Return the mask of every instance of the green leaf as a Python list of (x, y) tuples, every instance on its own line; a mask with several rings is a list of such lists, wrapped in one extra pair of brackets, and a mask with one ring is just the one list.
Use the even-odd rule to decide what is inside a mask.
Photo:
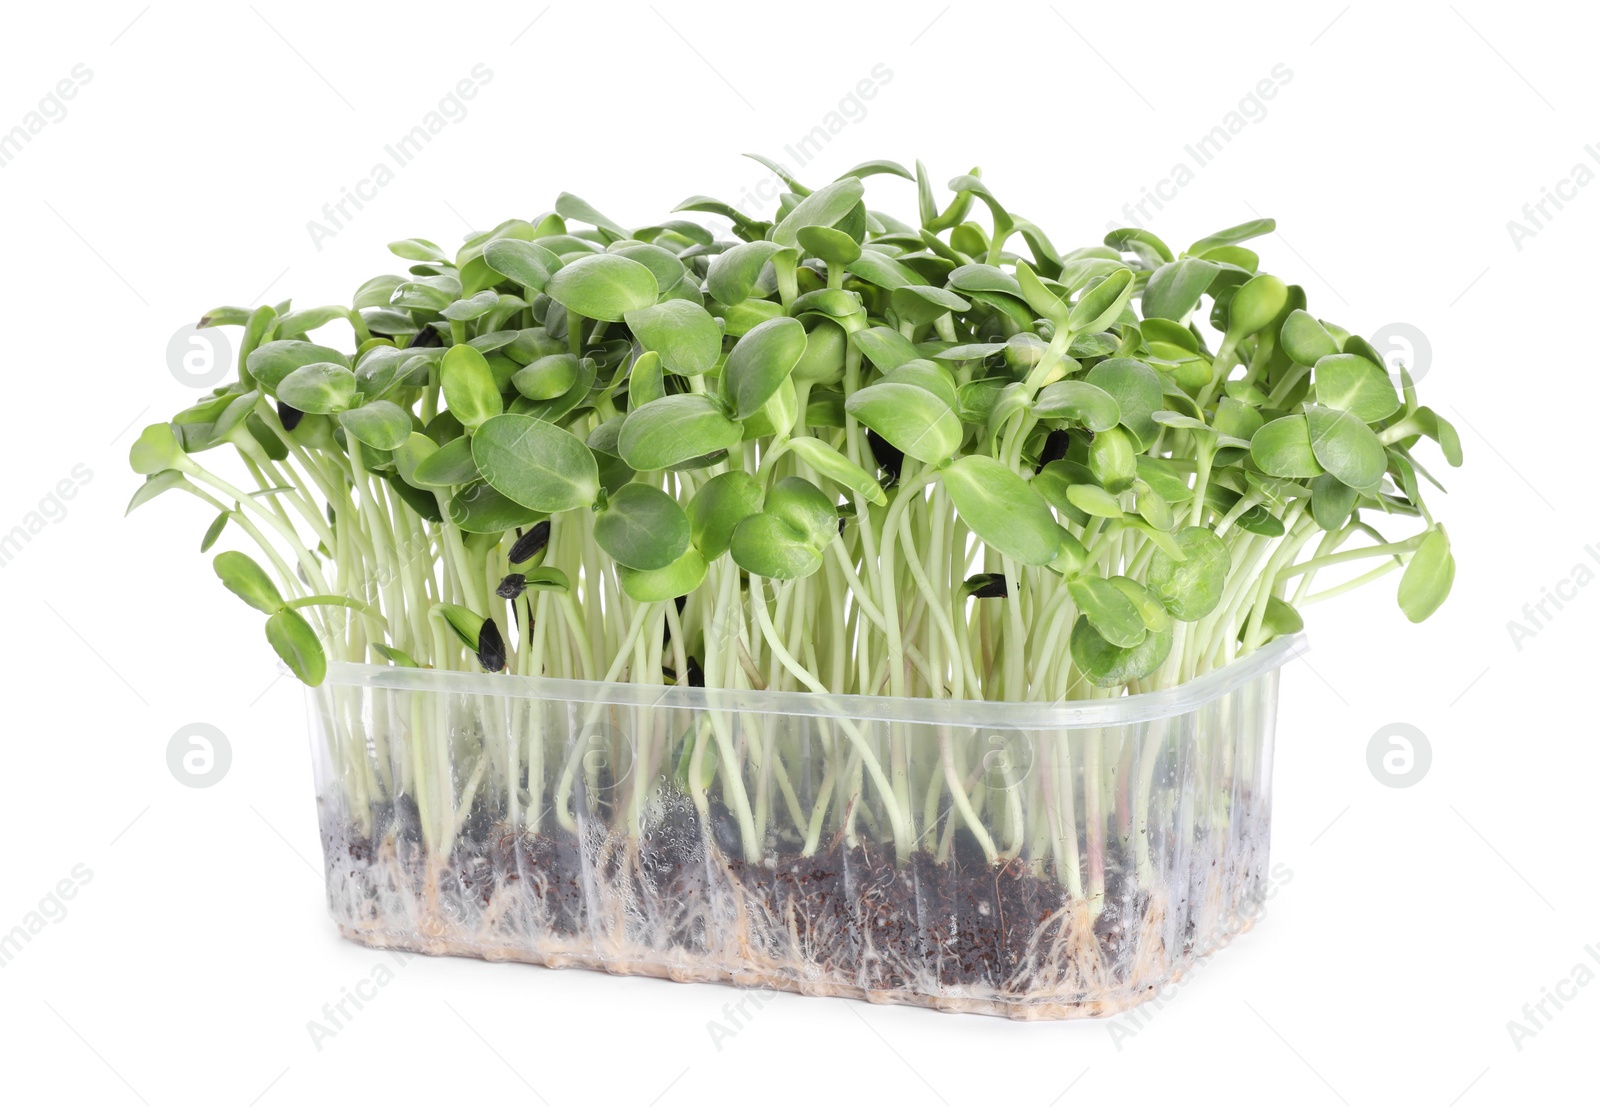
[(526, 581), (525, 590), (534, 591), (546, 590), (564, 593), (571, 591), (570, 582), (565, 573), (556, 568), (548, 566), (535, 566), (525, 573)]
[(845, 218), (861, 200), (864, 192), (861, 180), (848, 177), (829, 184), (806, 196), (772, 231), (771, 239), (781, 246), (792, 247), (798, 245), (798, 233), (801, 228), (810, 226), (831, 227)]
[(938, 464), (950, 458), (960, 446), (963, 436), (962, 420), (942, 398), (920, 386), (903, 382), (879, 382), (848, 395), (845, 405), (846, 412), (906, 455), (928, 464)]
[(637, 471), (652, 471), (666, 469), (733, 447), (743, 439), (743, 429), (733, 421), (707, 396), (696, 394), (683, 394), (660, 398), (628, 414), (620, 431), (617, 446), (622, 458)]
[(1075, 576), (1081, 572), (1088, 559), (1088, 552), (1084, 545), (1070, 532), (1063, 530), (1060, 539), (1061, 543), (1057, 553), (1047, 567), (1065, 577)]
[(334, 363), (313, 363), (301, 367), (287, 375), (277, 386), (276, 395), (280, 401), (308, 414), (334, 414), (350, 407), (356, 392), (356, 382), (353, 373), (344, 366)]
[(393, 403), (379, 400), (339, 413), (339, 421), (349, 435), (362, 443), (379, 450), (391, 452), (405, 444), (412, 433), (411, 415)]
[(280, 319), (278, 330), (278, 335), (286, 337), (293, 337), (306, 334), (335, 320), (347, 320), (349, 312), (344, 306), (328, 305), (288, 313)]
[(1097, 434), (1089, 446), (1087, 456), (1090, 471), (1100, 486), (1113, 493), (1120, 492), (1130, 486), (1136, 477), (1135, 448), (1129, 435), (1119, 427)]
[(1329, 408), (1348, 411), (1360, 421), (1369, 425), (1391, 416), (1401, 405), (1392, 382), (1383, 368), (1359, 355), (1342, 353), (1324, 356), (1313, 365), (1312, 380), (1317, 402)]
[(355, 310), (370, 309), (382, 309), (387, 312), (393, 292), (404, 280), (398, 275), (379, 275), (362, 284), (353, 296), (351, 302), (351, 308)]
[(712, 259), (707, 270), (706, 281), (708, 291), (715, 300), (726, 305), (733, 305), (745, 301), (755, 292), (763, 270), (774, 254), (782, 249), (780, 245), (767, 240), (756, 240), (734, 245)]
[(392, 451), (397, 474), (409, 485), (416, 486), (415, 474), (416, 468), (425, 460), (438, 451), (438, 445), (424, 433), (412, 432), (402, 444)]
[(436, 523), (444, 520), (435, 492), (411, 484), (397, 474), (385, 474), (383, 477), (397, 496), (417, 515), (427, 521)]
[[(158, 423), (146, 427), (130, 448), (129, 458), (130, 468), (138, 474), (153, 475), (178, 468), (186, 461), (186, 457), (169, 423)], [(127, 508), (131, 511), (138, 502), (134, 502)]]
[(1318, 320), (1303, 309), (1294, 309), (1287, 316), (1280, 330), (1279, 343), (1286, 354), (1296, 363), (1313, 368), (1322, 358), (1339, 353), (1339, 345)]
[(1231, 566), (1231, 556), (1228, 547), (1208, 528), (1196, 526), (1178, 531), (1173, 537), (1185, 557), (1180, 561), (1159, 550), (1152, 555), (1146, 579), (1149, 587), (1173, 616), (1183, 621), (1196, 621), (1213, 611), (1221, 600)]
[(1139, 645), (1149, 633), (1145, 620), (1129, 595), (1108, 579), (1092, 576), (1083, 576), (1070, 581), (1067, 586), (1071, 597), (1084, 618), (1088, 620), (1102, 637), (1116, 647), (1129, 648)]
[(722, 327), (704, 308), (695, 302), (675, 298), (657, 304), (629, 311), (625, 316), (626, 322), (644, 348), (656, 352), (667, 370), (684, 375), (702, 375), (712, 370), (721, 356)]
[(659, 293), (655, 275), (643, 264), (617, 254), (592, 254), (574, 260), (552, 275), (544, 290), (551, 298), (574, 313), (597, 320), (621, 322), (629, 311), (640, 309), (655, 303)]
[(1067, 320), (1067, 327), (1075, 333), (1097, 333), (1112, 324), (1120, 315), (1134, 293), (1134, 276), (1132, 271), (1121, 267), (1086, 289), (1072, 309)]
[(284, 609), (270, 615), (265, 623), (265, 633), (270, 644), (284, 662), (303, 683), (311, 687), (320, 686), (326, 674), (326, 657), (322, 645), (307, 620), (296, 611)]
[(823, 561), (822, 548), (813, 544), (775, 514), (762, 513), (743, 519), (734, 529), (730, 542), (731, 555), (737, 564), (747, 571), (770, 579), (787, 580), (807, 577), (819, 569)]
[(279, 612), (285, 605), (282, 597), (268, 575), (255, 560), (242, 552), (229, 551), (218, 554), (213, 561), (214, 570), (225, 586), (252, 607), (269, 615)]
[(828, 386), (838, 384), (843, 376), (847, 345), (847, 336), (840, 326), (830, 320), (818, 320), (808, 333), (805, 351), (791, 373), (791, 382)]
[(1235, 345), (1244, 337), (1257, 333), (1271, 324), (1283, 310), (1288, 300), (1288, 288), (1281, 280), (1269, 274), (1261, 274), (1250, 279), (1237, 289), (1228, 305), (1228, 324), (1227, 335)]
[(1133, 647), (1120, 647), (1105, 638), (1086, 616), (1080, 615), (1074, 625), (1070, 640), (1070, 651), (1074, 662), (1091, 682), (1103, 688), (1114, 688), (1149, 676), (1163, 663), (1171, 650), (1174, 636), (1172, 628), (1151, 632)]
[(1273, 232), (1276, 226), (1274, 218), (1259, 218), (1227, 228), (1196, 241), (1188, 250), (1188, 255), (1199, 255), (1218, 247), (1232, 245)]
[(494, 270), (525, 289), (543, 293), (552, 274), (561, 269), (562, 263), (558, 256), (543, 246), (519, 239), (503, 238), (490, 241), (484, 246), (483, 257)]
[(712, 310), (722, 318), (726, 335), (734, 337), (742, 336), (761, 323), (784, 315), (783, 307), (777, 302), (758, 299), (750, 299), (735, 305), (713, 305)]
[(480, 649), (480, 636), (485, 619), (464, 606), (447, 603), (438, 603), (433, 608), (457, 636), (464, 646), (476, 654)]
[(756, 326), (739, 339), (728, 355), (722, 378), (722, 395), (729, 404), (735, 420), (744, 420), (758, 412), (779, 388), (805, 353), (807, 336), (804, 326), (793, 317), (777, 317)]
[(859, 255), (843, 266), (846, 272), (883, 289), (891, 291), (907, 285), (923, 283), (924, 278), (908, 266), (876, 250), (862, 250)]
[(1438, 609), (1449, 594), (1455, 575), (1455, 564), (1446, 532), (1442, 526), (1436, 524), (1426, 534), (1406, 565), (1398, 587), (1398, 603), (1405, 616), (1413, 623), (1422, 622)]
[(1141, 448), (1149, 446), (1161, 430), (1152, 415), (1163, 407), (1163, 392), (1160, 378), (1148, 364), (1134, 358), (1116, 357), (1101, 361), (1088, 372), (1085, 381), (1110, 395), (1116, 402), (1119, 413), (1119, 423), (1137, 438)]
[(637, 570), (648, 571), (664, 568), (679, 559), (690, 544), (691, 536), (689, 519), (675, 500), (659, 488), (636, 482), (624, 485), (611, 496), (606, 508), (596, 515), (593, 531), (595, 542), (620, 565)]
[[(966, 264), (953, 269), (946, 280), (951, 288), (967, 292), (991, 292), (1008, 294), (1021, 299), (1025, 297), (1019, 278), (1006, 273), (999, 268), (985, 264)], [(1047, 301), (1051, 308), (1056, 308), (1060, 300), (1051, 295)], [(1033, 275), (1032, 268), (1027, 268), (1026, 273)]]
[(1070, 504), (1088, 515), (1115, 521), (1124, 517), (1121, 505), (1115, 497), (1101, 488), (1092, 484), (1069, 484), (1065, 490), (1065, 496)]
[(1062, 532), (1044, 498), (1025, 480), (999, 461), (987, 456), (965, 456), (941, 470), (945, 488), (958, 514), (986, 545), (1028, 566), (1048, 565), (1060, 548)]
[(1109, 578), (1108, 582), (1132, 603), (1147, 631), (1156, 632), (1170, 629), (1172, 617), (1156, 594), (1139, 581), (1124, 575), (1117, 575)]
[(778, 480), (767, 494), (764, 506), (765, 513), (773, 515), (784, 521), (810, 544), (820, 549), (828, 545), (838, 533), (838, 512), (833, 502), (816, 486), (803, 478), (791, 476)]
[(242, 326), (248, 323), (252, 311), (247, 308), (235, 306), (220, 306), (203, 314), (195, 326), (200, 329), (229, 325)]
[(830, 267), (843, 267), (860, 257), (861, 246), (855, 238), (838, 229), (816, 226), (809, 226), (798, 229), (797, 234), (798, 245), (809, 255), (818, 258)]
[(1311, 512), (1314, 520), (1325, 531), (1330, 533), (1342, 527), (1349, 519), (1359, 496), (1359, 492), (1343, 483), (1335, 475), (1325, 474), (1312, 479)]
[(759, 412), (743, 422), (744, 438), (750, 440), (773, 436), (779, 432), (793, 429), (799, 416), (798, 408), (799, 402), (797, 390), (792, 377), (784, 379), (779, 388)]
[(862, 162), (839, 176), (841, 179), (849, 177), (864, 178), (874, 175), (893, 175), (915, 182), (915, 176), (902, 165), (891, 160), (875, 159)]
[(1225, 397), (1218, 400), (1212, 423), (1212, 427), (1219, 436), (1249, 441), (1264, 424), (1264, 418), (1256, 409), (1234, 398)]
[(443, 250), (431, 241), (417, 237), (389, 242), (388, 247), (393, 254), (405, 259), (423, 262), (448, 262), (448, 256)]
[(854, 332), (866, 326), (867, 317), (860, 294), (852, 290), (825, 288), (802, 293), (792, 305), (790, 312), (794, 317), (803, 319), (810, 315), (818, 315), (834, 321), (849, 331)]
[(563, 191), (558, 197), (555, 204), (555, 212), (566, 220), (588, 224), (607, 233), (615, 239), (627, 238), (627, 232), (620, 226), (602, 214), (587, 202), (573, 194)]
[(1021, 296), (1033, 312), (1050, 321), (1059, 328), (1066, 328), (1072, 311), (1063, 298), (1044, 283), (1027, 263), (1019, 260), (1015, 267), (1016, 283)]
[(744, 519), (763, 511), (765, 491), (755, 477), (741, 471), (730, 471), (713, 476), (697, 491), (688, 508), (693, 545), (709, 560), (714, 560), (728, 551), (734, 529)]
[(198, 489), (193, 486), (181, 472), (171, 469), (155, 472), (139, 487), (131, 498), (125, 510), (125, 516), (142, 505), (168, 490), (179, 487), (197, 494)]
[(916, 160), (916, 177), (918, 192), (919, 222), (924, 229), (933, 229), (938, 222), (940, 214), (932, 191), (931, 180), (922, 161)]
[(954, 380), (948, 370), (927, 359), (915, 359), (905, 363), (895, 370), (884, 375), (881, 381), (888, 383), (907, 383), (918, 386), (938, 397), (954, 410), (960, 405)]
[(599, 494), (598, 469), (594, 455), (584, 442), (563, 428), (527, 415), (504, 414), (488, 419), (471, 439), (472, 456), (484, 479), (499, 492), (522, 506), (548, 514), (592, 505)]
[(803, 578), (815, 572), (822, 564), (824, 550), (838, 534), (838, 515), (833, 503), (815, 486), (797, 477), (788, 477), (777, 482), (767, 496), (763, 512), (743, 519), (734, 528), (730, 543), (731, 554), (738, 565), (751, 573), (773, 579), (785, 580)]
[(1141, 296), (1141, 309), (1144, 317), (1170, 320), (1175, 322), (1185, 320), (1209, 288), (1220, 268), (1215, 263), (1192, 257), (1185, 257), (1158, 267), (1149, 279)]
[(891, 293), (890, 304), (899, 321), (917, 327), (928, 324), (950, 313), (964, 313), (971, 309), (971, 303), (952, 292), (939, 287), (920, 284), (909, 284), (896, 289)]
[(1177, 468), (1165, 461), (1141, 455), (1136, 461), (1137, 476), (1146, 483), (1158, 494), (1170, 503), (1180, 503), (1193, 496), (1193, 492)]
[(347, 357), (336, 350), (301, 340), (275, 340), (262, 345), (251, 352), (246, 361), (247, 370), (255, 382), (270, 393), (275, 393), (277, 387), (288, 375), (302, 367), (312, 364), (331, 363), (343, 365), (348, 362)]
[[(418, 487), (437, 488), (450, 488), (476, 481), (482, 476), (473, 454), (473, 437), (459, 436), (449, 441), (435, 451), (418, 455), (409, 481)], [(414, 434), (400, 450), (409, 456), (412, 451), (421, 447)]]
[[(661, 370), (661, 354), (654, 352), (642, 352), (631, 368), (627, 369), (627, 408), (636, 409), (648, 405), (657, 398), (667, 398), (667, 381)], [(613, 438), (612, 449), (617, 448)], [(620, 433), (622, 428), (619, 421), (618, 428)], [(590, 441), (591, 449), (595, 441)]]
[(253, 390), (234, 397), (214, 420), (211, 432), (211, 441), (215, 444), (228, 439), (233, 430), (243, 423), (254, 410), (255, 405), (261, 396), (259, 391)]
[(1388, 460), (1383, 446), (1374, 432), (1351, 413), (1318, 405), (1306, 405), (1304, 409), (1312, 450), (1317, 462), (1325, 471), (1352, 488), (1363, 490), (1377, 486), (1387, 469)]
[(418, 668), (422, 667), (412, 658), (403, 652), (381, 643), (373, 643), (372, 648), (380, 655), (391, 663), (403, 668)]
[(1173, 261), (1171, 250), (1159, 237), (1143, 228), (1123, 228), (1111, 231), (1104, 238), (1103, 243), (1119, 252), (1131, 252), (1139, 256), (1145, 268), (1152, 269)]
[(858, 330), (850, 336), (850, 341), (877, 370), (886, 374), (895, 370), (904, 364), (918, 358), (919, 354), (915, 345), (897, 330), (884, 326), (877, 326), (869, 329)]
[(536, 401), (545, 401), (560, 398), (568, 392), (579, 380), (582, 368), (578, 357), (565, 353), (545, 355), (533, 361), (513, 374), (512, 385), (523, 397)]
[(750, 240), (761, 238), (770, 231), (770, 225), (766, 222), (754, 220), (728, 204), (703, 195), (694, 195), (681, 202), (673, 208), (674, 212), (688, 211), (713, 213), (726, 217), (733, 225), (734, 231), (741, 239)]
[(501, 413), (503, 409), (501, 395), (485, 356), (469, 344), (457, 344), (448, 349), (441, 362), (440, 382), (449, 409), (469, 432), (474, 431), (488, 419)]
[(1289, 635), (1300, 632), (1304, 627), (1304, 619), (1291, 604), (1273, 595), (1269, 599), (1263, 618), (1263, 630), (1272, 636)]
[(481, 291), (469, 298), (455, 301), (440, 312), (447, 320), (464, 322), (477, 320), (497, 308), (499, 301), (499, 294), (491, 289)]
[(1120, 423), (1120, 409), (1115, 397), (1092, 383), (1081, 380), (1063, 380), (1045, 387), (1036, 397), (1031, 407), (1034, 416), (1046, 420), (1067, 422), (1073, 426), (1099, 433), (1115, 428)]
[(1268, 537), (1282, 536), (1286, 532), (1282, 521), (1267, 511), (1264, 507), (1257, 505), (1252, 507), (1237, 519), (1237, 525), (1245, 531)]
[(1463, 456), (1458, 434), (1453, 425), (1428, 407), (1419, 407), (1413, 416), (1422, 425), (1424, 432), (1438, 443), (1447, 462), (1454, 467), (1460, 467), (1463, 461)]
[(690, 547), (672, 563), (663, 568), (654, 570), (640, 570), (619, 566), (618, 577), (623, 591), (636, 601), (647, 603), (665, 602), (687, 595), (701, 585), (708, 571), (707, 559), (696, 549)]
[(1267, 423), (1251, 437), (1250, 455), (1258, 467), (1269, 475), (1287, 478), (1313, 478), (1323, 472), (1312, 447), (1307, 418), (1303, 415), (1289, 415)]
[(441, 312), (461, 296), (463, 290), (459, 279), (451, 274), (437, 274), (406, 281), (397, 286), (391, 296), (391, 305), (397, 308)]
[(825, 477), (846, 488), (862, 495), (872, 502), (881, 505), (887, 502), (886, 496), (876, 479), (825, 442), (813, 437), (795, 437), (788, 442), (789, 450)]
[(960, 193), (977, 197), (989, 208), (997, 234), (1002, 234), (1013, 226), (1011, 216), (989, 189), (986, 183), (976, 173), (955, 176), (947, 183), (947, 187)]
[(1203, 420), (1170, 410), (1158, 410), (1153, 413), (1152, 417), (1158, 424), (1168, 428), (1182, 429), (1197, 432), (1211, 433), (1211, 429)]
[(462, 532), (498, 536), (512, 529), (531, 525), (543, 519), (545, 515), (517, 503), (500, 493), (486, 482), (478, 480), (459, 487), (453, 494), (448, 504), (448, 518)]
[(941, 361), (962, 362), (977, 359), (983, 359), (1005, 350), (1008, 345), (1002, 341), (954, 345), (939, 352), (933, 357)]

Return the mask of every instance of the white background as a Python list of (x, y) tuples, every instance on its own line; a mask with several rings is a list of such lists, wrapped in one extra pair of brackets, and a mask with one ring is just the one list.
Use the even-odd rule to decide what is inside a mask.
[[(22, 923), (78, 864), (93, 874), (0, 973), (0, 1106), (107, 1109), (528, 1108), (1043, 1108), (1482, 1109), (1590, 1106), (1600, 986), (1559, 983), (1581, 965), (1600, 976), (1600, 893), (1595, 884), (1595, 626), (1600, 587), (1587, 585), (1519, 646), (1506, 625), (1581, 565), (1600, 572), (1592, 461), (1594, 265), (1600, 185), (1575, 185), (1536, 230), (1521, 211), (1583, 166), (1600, 172), (1591, 22), (1573, 5), (1199, 5), (809, 4), (511, 5), (153, 4), (10, 7), (6, 10), (0, 133), (20, 123), (80, 63), (93, 76), (0, 172), (6, 327), (0, 534), (21, 524), (78, 464), (92, 473), (0, 574), (5, 712), (0, 788), (0, 934)], [(1424, 627), (1404, 622), (1388, 582), (1311, 614), (1312, 654), (1284, 672), (1273, 857), (1290, 871), (1256, 930), (1224, 950), (1137, 1032), (1100, 1021), (1025, 1024), (781, 995), (718, 1047), (707, 1026), (749, 999), (730, 989), (442, 959), (409, 962), (341, 942), (324, 911), (301, 693), (279, 675), (253, 614), (222, 593), (197, 548), (210, 514), (187, 500), (163, 499), (124, 522), (129, 440), (192, 398), (167, 370), (168, 338), (214, 304), (345, 302), (363, 278), (394, 268), (382, 245), (413, 234), (455, 245), (468, 230), (544, 211), (565, 188), (629, 225), (655, 220), (692, 192), (734, 199), (768, 177), (742, 150), (774, 155), (815, 186), (868, 157), (923, 158), (941, 182), (977, 163), (1005, 204), (1044, 225), (1062, 249), (1095, 241), (1234, 110), (1249, 122), (1146, 222), (1176, 246), (1257, 214), (1276, 216), (1283, 232), (1259, 242), (1264, 267), (1307, 287), (1313, 312), (1369, 334), (1395, 321), (1422, 331), (1432, 350), (1421, 393), (1460, 428), (1468, 460), (1431, 504), (1450, 528), (1460, 567), (1453, 599)], [(493, 73), (466, 111), (319, 250), (306, 228), (480, 62)], [(225, 734), (233, 764), (214, 788), (184, 788), (167, 770), (168, 739), (195, 721)], [(1397, 721), (1429, 739), (1432, 765), (1413, 788), (1387, 788), (1368, 768), (1369, 739)], [(381, 962), (395, 976), (341, 1033), (316, 1048), (306, 1025)], [(1557, 983), (1573, 998), (1519, 1048), (1506, 1025)], [(783, 152), (833, 112), (848, 122), (804, 168)], [(909, 183), (873, 178), (873, 206), (915, 214)], [(890, 75), (871, 100), (839, 104), (880, 63)], [(1272, 99), (1240, 104), (1280, 64)]]

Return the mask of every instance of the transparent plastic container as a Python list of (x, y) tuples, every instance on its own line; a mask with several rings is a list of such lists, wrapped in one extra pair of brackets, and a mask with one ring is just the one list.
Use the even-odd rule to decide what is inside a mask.
[(315, 772), (331, 914), (346, 936), (372, 946), (784, 990), (1021, 1018), (1104, 1015), (1141, 1003), (1251, 924), (1264, 896), (1268, 867), (1272, 749), (1279, 669), (1304, 643), (1284, 638), (1222, 669), (1165, 692), (1047, 705), (624, 685), (336, 663), (310, 696)]

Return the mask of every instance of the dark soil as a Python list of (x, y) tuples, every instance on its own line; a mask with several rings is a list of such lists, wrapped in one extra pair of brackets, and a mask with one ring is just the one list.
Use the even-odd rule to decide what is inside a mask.
[[(597, 929), (589, 889), (597, 884), (628, 893), (629, 915), (667, 928), (672, 945), (692, 953), (710, 950), (717, 933), (732, 929), (725, 915), (714, 913), (718, 891), (726, 897), (728, 873), (736, 880), (751, 921), (767, 927), (751, 940), (768, 939), (776, 956), (792, 955), (792, 941), (798, 938), (810, 964), (873, 989), (897, 989), (933, 974), (944, 985), (1002, 985), (1048, 951), (1062, 929), (1060, 918), (1046, 924), (1071, 898), (1052, 878), (1037, 878), (1020, 859), (989, 866), (970, 835), (958, 834), (945, 864), (920, 850), (902, 867), (884, 849), (868, 844), (802, 856), (796, 846), (777, 846), (759, 863), (741, 859), (737, 826), (720, 804), (713, 804), (707, 831), (686, 801), (652, 824), (631, 850), (622, 840), (584, 840), (561, 829), (519, 837), (480, 811), (466, 824), (452, 853), (452, 878), (464, 905), (487, 909), (500, 890), (512, 887), (543, 910), (541, 932), (578, 939)], [(1115, 955), (1142, 913), (1120, 874), (1107, 877), (1106, 910), (1094, 926), (1103, 954)], [(415, 806), (405, 796), (374, 825), (394, 836), (400, 860), (420, 885), (424, 860)], [(345, 854), (359, 863), (373, 860), (373, 840), (347, 836)]]

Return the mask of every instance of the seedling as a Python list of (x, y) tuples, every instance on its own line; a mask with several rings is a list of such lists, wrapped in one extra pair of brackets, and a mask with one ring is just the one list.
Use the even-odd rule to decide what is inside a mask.
[[(267, 615), (268, 642), (300, 679), (317, 686), (331, 661), (643, 685), (1049, 705), (1176, 688), (1301, 629), (1303, 608), (1397, 572), (1400, 611), (1421, 622), (1445, 601), (1455, 570), (1447, 535), (1424, 501), (1423, 440), (1460, 465), (1457, 433), (1358, 335), (1308, 312), (1305, 290), (1264, 271), (1249, 242), (1275, 229), (1260, 219), (1204, 237), (1178, 253), (1146, 229), (1115, 230), (1101, 244), (1061, 253), (1037, 225), (1008, 210), (977, 172), (957, 177), (942, 208), (925, 171), (876, 160), (812, 191), (793, 180), (771, 220), (698, 196), (678, 207), (731, 222), (733, 240), (685, 217), (631, 230), (565, 193), (552, 211), (473, 235), (453, 254), (417, 238), (390, 245), (407, 267), (362, 282), (347, 307), (219, 307), (201, 322), (242, 328), (238, 379), (139, 436), (130, 463), (147, 478), (129, 509), (171, 489), (198, 496), (217, 514), (201, 548), (242, 533), (266, 563), (230, 550), (214, 561), (225, 586)], [(461, 741), (446, 710), (407, 719), (414, 761), (396, 778), (344, 723), (344, 819), (366, 839), (405, 806), (417, 812), (427, 852), (447, 857), (491, 784), (503, 798), (492, 818), (515, 838), (572, 840), (585, 807), (636, 841), (665, 798), (687, 799), (731, 863), (878, 844), (901, 869), (918, 853), (947, 868), (967, 845), (987, 870), (1048, 881), (1097, 916), (1106, 901), (1103, 815), (1125, 809), (1125, 839), (1149, 849), (1143, 814), (1112, 753), (1083, 755), (1082, 775), (990, 787), (971, 739), (920, 747), (853, 736), (846, 711), (823, 749), (819, 803), (803, 809), (793, 787), (806, 754), (780, 739), (749, 747), (721, 720), (632, 749), (631, 781), (587, 779), (583, 758), (546, 760), (528, 719), (481, 710), (468, 726), (484, 756), (467, 785), (449, 780)], [(915, 181), (920, 211), (909, 223), (865, 206), (865, 180), (875, 174)], [(1079, 806), (1089, 814), (1083, 853), (1061, 846), (1059, 823)], [(1393, 539), (1377, 526), (1409, 518), (1419, 528)]]

